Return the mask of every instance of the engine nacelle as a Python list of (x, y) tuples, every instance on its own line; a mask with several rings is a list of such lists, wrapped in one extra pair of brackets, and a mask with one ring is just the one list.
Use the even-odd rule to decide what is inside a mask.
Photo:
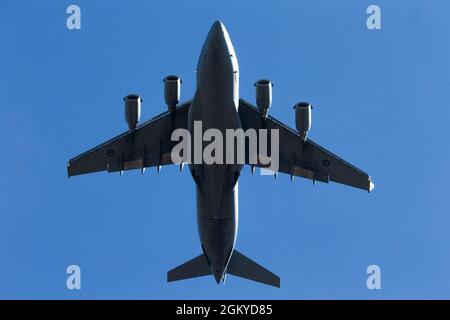
[(307, 137), (308, 131), (310, 130), (311, 126), (312, 107), (310, 103), (306, 102), (299, 102), (301, 103), (297, 103), (294, 107), (295, 113), (295, 119), (296, 127), (299, 133), (302, 140), (305, 141)]
[(273, 85), (271, 81), (269, 80), (263, 79), (255, 82), (256, 92), (256, 102), (257, 106), (260, 111), (262, 116), (264, 119), (267, 117), (268, 111), (271, 106), (272, 102), (272, 89)]
[(125, 116), (126, 121), (128, 125), (130, 131), (134, 131), (140, 119), (141, 109), (141, 104), (142, 100), (141, 97), (135, 94), (132, 94), (128, 95), (124, 98)]
[(164, 94), (165, 102), (167, 106), (169, 111), (172, 112), (174, 111), (177, 104), (179, 103), (180, 99), (181, 80), (178, 76), (174, 75), (170, 75), (163, 79), (164, 85)]

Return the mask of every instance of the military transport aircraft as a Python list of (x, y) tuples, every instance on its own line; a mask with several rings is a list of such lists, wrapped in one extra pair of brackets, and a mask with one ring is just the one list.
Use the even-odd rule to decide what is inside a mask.
[[(215, 128), (223, 132), (227, 129), (258, 129), (279, 130), (279, 162), (277, 171), (290, 175), (292, 179), (296, 176), (327, 183), (331, 181), (370, 191), (374, 188), (370, 176), (307, 138), (311, 123), (311, 104), (304, 102), (294, 105), (297, 130), (292, 129), (267, 114), (272, 102), (272, 83), (268, 80), (256, 81), (256, 107), (239, 97), (239, 71), (237, 58), (227, 30), (222, 22), (216, 21), (211, 27), (204, 44), (197, 64), (197, 86), (193, 99), (179, 105), (181, 79), (175, 75), (164, 78), (164, 95), (168, 110), (152, 119), (139, 125), (141, 97), (132, 93), (124, 98), (126, 121), (130, 130), (72, 159), (67, 163), (68, 177), (100, 171), (115, 172), (136, 169), (143, 171), (148, 167), (157, 167), (158, 173), (162, 165), (178, 164), (182, 170), (183, 162), (176, 164), (170, 155), (175, 143), (171, 138), (173, 131), (181, 128), (193, 133), (195, 121), (202, 121), (202, 129)], [(197, 203), (197, 220), (202, 252), (199, 256), (169, 271), (167, 275), (168, 282), (213, 274), (217, 283), (224, 282), (227, 273), (280, 288), (280, 278), (235, 249), (238, 215), (238, 179), (244, 164), (211, 164), (190, 162), (189, 168), (196, 185)], [(263, 161), (250, 162), (251, 155), (245, 143), (245, 164), (251, 165), (253, 174), (255, 166), (265, 168)]]

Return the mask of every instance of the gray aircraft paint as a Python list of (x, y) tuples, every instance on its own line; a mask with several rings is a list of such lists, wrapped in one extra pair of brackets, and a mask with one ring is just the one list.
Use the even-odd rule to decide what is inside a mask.
[[(139, 95), (128, 95), (125, 99), (125, 114), (129, 130), (69, 160), (67, 167), (68, 177), (101, 171), (116, 172), (139, 169), (143, 173), (145, 168), (154, 167), (159, 171), (163, 165), (181, 164), (171, 158), (176, 143), (171, 139), (172, 133), (181, 129), (194, 139), (190, 153), (202, 155), (202, 150), (213, 143), (201, 138), (205, 132), (213, 131), (225, 137), (227, 130), (259, 131), (266, 130), (279, 133), (276, 138), (280, 143), (276, 151), (279, 161), (276, 172), (291, 175), (291, 180), (296, 176), (322, 183), (336, 182), (370, 192), (375, 188), (369, 175), (308, 138), (307, 134), (311, 125), (311, 104), (303, 102), (295, 105), (296, 131), (268, 114), (271, 97), (271, 83), (268, 79), (255, 82), (257, 107), (239, 97), (239, 71), (236, 56), (226, 29), (221, 22), (215, 22), (209, 32), (199, 58), (197, 70), (197, 87), (193, 99), (178, 105), (180, 79), (176, 76), (166, 77), (164, 82), (167, 111), (139, 125), (140, 101)], [(212, 274), (218, 283), (228, 274), (280, 288), (280, 278), (271, 272), (234, 249), (238, 223), (238, 180), (243, 164), (237, 161), (224, 164), (207, 164), (212, 162), (195, 159), (189, 166), (196, 185), (198, 229), (203, 253), (168, 272), (167, 281), (176, 281)], [(250, 146), (243, 147), (248, 154), (245, 164), (254, 167), (266, 168), (263, 162), (265, 155), (259, 143), (258, 154), (251, 154)], [(255, 165), (250, 159), (256, 155), (259, 162)], [(202, 124), (201, 129), (196, 129), (199, 120)], [(229, 150), (224, 149), (223, 154), (229, 155)], [(195, 148), (200, 148), (200, 152), (195, 152)], [(266, 140), (258, 138), (259, 142)]]
[[(188, 128), (193, 136), (194, 121), (202, 121), (202, 130), (213, 128), (220, 130), (225, 137), (226, 129), (238, 129), (242, 127), (237, 109), (239, 105), (239, 69), (235, 52), (227, 31), (222, 23), (217, 20), (211, 28), (203, 46), (199, 59), (197, 69), (197, 88), (189, 111), (188, 122)], [(238, 221), (238, 177), (243, 165), (234, 164), (222, 165), (190, 164), (190, 169), (197, 186), (197, 216), (200, 239), (204, 253), (211, 267), (211, 272), (219, 284), (223, 278), (236, 241)], [(202, 143), (194, 143), (194, 148), (203, 147)]]

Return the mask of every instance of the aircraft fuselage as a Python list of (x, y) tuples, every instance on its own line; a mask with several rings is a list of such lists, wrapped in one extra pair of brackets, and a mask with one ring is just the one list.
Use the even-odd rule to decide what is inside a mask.
[[(190, 164), (189, 168), (196, 183), (197, 211), (198, 230), (203, 251), (209, 264), (213, 275), (218, 283), (224, 279), (227, 266), (235, 245), (238, 221), (238, 178), (243, 166), (236, 164)], [(202, 49), (197, 66), (197, 88), (189, 111), (188, 128), (194, 135), (194, 121), (201, 121), (203, 132), (212, 128), (220, 130), (225, 138), (225, 130), (243, 128), (237, 110), (239, 103), (239, 73), (237, 59), (227, 31), (221, 22), (215, 22), (209, 32)]]

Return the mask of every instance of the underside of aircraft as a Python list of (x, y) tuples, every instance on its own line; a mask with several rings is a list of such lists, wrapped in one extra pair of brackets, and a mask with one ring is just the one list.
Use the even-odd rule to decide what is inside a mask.
[[(179, 104), (181, 80), (176, 76), (169, 76), (164, 79), (164, 93), (167, 111), (139, 125), (141, 101), (140, 95), (131, 94), (124, 98), (127, 131), (70, 160), (67, 165), (68, 177), (101, 171), (120, 172), (137, 169), (144, 173), (146, 168), (157, 167), (158, 173), (162, 166), (175, 164), (183, 167), (184, 161), (174, 160), (172, 152), (178, 142), (172, 139), (173, 132), (179, 128), (194, 134), (196, 122), (202, 122), (202, 133), (213, 128), (225, 134), (226, 129), (277, 132), (277, 166), (274, 174), (283, 173), (293, 178), (298, 177), (325, 183), (334, 182), (358, 188), (370, 192), (374, 187), (370, 176), (309, 139), (308, 135), (311, 125), (312, 105), (306, 102), (297, 103), (294, 107), (296, 122), (295, 130), (270, 116), (268, 112), (272, 103), (272, 83), (268, 80), (256, 81), (256, 106), (239, 97), (239, 69), (235, 52), (227, 31), (222, 22), (216, 21), (211, 28), (202, 49), (197, 68), (197, 87), (193, 99)], [(277, 287), (280, 287), (280, 278), (236, 250), (235, 245), (237, 230), (238, 206), (237, 199), (239, 174), (245, 164), (253, 168), (272, 168), (265, 162), (268, 153), (262, 154), (259, 148), (252, 149), (249, 141), (245, 141), (243, 163), (211, 163), (186, 161), (188, 165), (197, 189), (197, 218), (202, 254), (168, 272), (167, 279), (173, 281), (209, 275), (213, 275), (217, 283), (224, 281), (226, 273)], [(274, 151), (274, 139), (270, 137), (268, 150)], [(262, 138), (257, 135), (257, 146)]]

